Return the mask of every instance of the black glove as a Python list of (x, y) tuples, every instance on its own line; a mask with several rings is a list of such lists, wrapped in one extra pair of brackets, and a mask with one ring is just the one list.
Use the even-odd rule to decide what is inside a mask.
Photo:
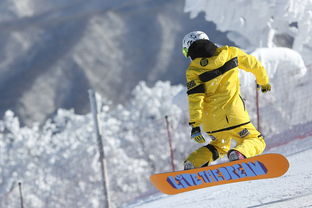
[(268, 84), (264, 85), (261, 86), (261, 89), (262, 93), (267, 93), (265, 92), (271, 91), (271, 86), (268, 82)]
[(269, 83), (265, 85), (258, 85), (257, 83), (257, 87), (258, 89), (261, 88), (262, 93), (267, 93), (265, 92), (271, 91), (271, 86)]

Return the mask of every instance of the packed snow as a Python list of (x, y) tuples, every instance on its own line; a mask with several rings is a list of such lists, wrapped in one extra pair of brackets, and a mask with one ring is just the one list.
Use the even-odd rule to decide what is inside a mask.
[(235, 208), (254, 208), (258, 207), (265, 208), (295, 208), (312, 207), (312, 163), (309, 156), (312, 154), (312, 137), (308, 137), (303, 140), (295, 140), (288, 144), (278, 148), (271, 148), (269, 152), (280, 153), (286, 156), (289, 161), (290, 165), (288, 172), (284, 176), (277, 178), (235, 183), (206, 188), (176, 195), (156, 194), (145, 199), (139, 200), (135, 203), (125, 207), (130, 208), (160, 208), (158, 207), (168, 208), (172, 207), (179, 208), (190, 208), (215, 207), (226, 208), (230, 207)]

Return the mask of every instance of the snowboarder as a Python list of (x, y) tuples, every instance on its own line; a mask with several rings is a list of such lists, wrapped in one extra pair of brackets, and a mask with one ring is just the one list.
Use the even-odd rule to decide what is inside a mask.
[[(190, 58), (191, 62), (186, 71), (188, 101), (189, 105), (189, 114), (190, 118), (189, 123), (192, 128), (190, 137), (199, 143), (206, 143), (205, 139), (201, 133), (201, 129), (211, 136), (212, 140), (209, 144), (202, 147), (191, 153), (186, 159), (184, 163), (184, 169), (189, 169), (207, 166), (213, 161), (226, 155), (232, 161), (247, 158), (261, 154), (264, 150), (266, 145), (263, 137), (250, 121), (249, 115), (245, 107), (244, 101), (240, 95), (240, 83), (238, 75), (240, 69), (254, 74), (257, 82), (263, 92), (271, 91), (271, 86), (265, 69), (259, 61), (255, 57), (244, 52), (238, 48), (229, 46), (217, 47), (208, 37), (204, 32), (198, 31), (193, 31), (186, 35), (183, 40), (183, 55)], [(231, 139), (236, 140), (236, 146), (231, 150)]]

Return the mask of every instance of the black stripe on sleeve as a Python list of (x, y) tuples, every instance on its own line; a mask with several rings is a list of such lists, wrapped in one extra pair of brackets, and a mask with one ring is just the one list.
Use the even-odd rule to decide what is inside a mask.
[(205, 85), (203, 84), (201, 84), (197, 86), (196, 87), (189, 90), (187, 92), (188, 95), (199, 93), (205, 93)]

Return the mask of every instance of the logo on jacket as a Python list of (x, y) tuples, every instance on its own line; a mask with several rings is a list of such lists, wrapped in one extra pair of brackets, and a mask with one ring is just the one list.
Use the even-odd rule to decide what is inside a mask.
[(209, 135), (212, 141), (213, 139), (213, 141), (216, 140), (216, 137), (215, 137), (211, 135)]
[(242, 139), (243, 138), (250, 134), (250, 133), (247, 128), (244, 128), (240, 133), (239, 131), (239, 135)]
[(193, 80), (187, 83), (187, 89), (189, 90), (195, 87), (196, 86), (196, 82)]
[(200, 61), (200, 65), (203, 66), (203, 67), (208, 65), (208, 59), (206, 58), (202, 58)]

